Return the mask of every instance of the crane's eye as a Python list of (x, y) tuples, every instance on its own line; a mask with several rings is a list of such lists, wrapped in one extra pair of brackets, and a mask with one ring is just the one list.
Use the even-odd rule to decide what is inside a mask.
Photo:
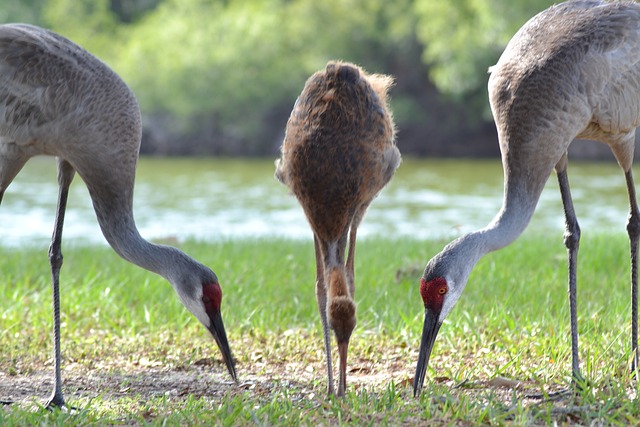
[(208, 304), (210, 302), (210, 298), (207, 296), (205, 295), (202, 297), (202, 301), (206, 304)]
[(438, 294), (441, 295), (445, 295), (447, 292), (447, 288), (445, 287), (440, 287), (438, 290)]

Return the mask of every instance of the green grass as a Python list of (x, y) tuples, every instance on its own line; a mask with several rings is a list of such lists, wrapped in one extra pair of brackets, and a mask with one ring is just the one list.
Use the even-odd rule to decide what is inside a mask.
[[(581, 242), (578, 291), (581, 363), (590, 386), (578, 395), (552, 402), (527, 399), (527, 393), (557, 390), (567, 385), (571, 368), (565, 254), (561, 236), (525, 236), (506, 249), (490, 254), (479, 262), (460, 301), (439, 333), (420, 400), (413, 399), (411, 386), (422, 327), (422, 305), (417, 288), (424, 264), (446, 244), (442, 241), (363, 239), (358, 243), (356, 259), (356, 298), (359, 318), (349, 351), (348, 393), (344, 399), (328, 398), (319, 318), (314, 293), (315, 268), (312, 242), (284, 240), (233, 240), (217, 243), (185, 242), (181, 249), (215, 269), (223, 288), (223, 317), (242, 383), (232, 386), (213, 340), (179, 301), (167, 282), (118, 258), (108, 247), (65, 247), (61, 290), (63, 370), (64, 392), (69, 403), (81, 409), (77, 413), (48, 412), (39, 407), (51, 391), (51, 300), (47, 248), (0, 248), (0, 397), (18, 398), (15, 405), (0, 407), (0, 425), (100, 425), (104, 424), (219, 425), (454, 425), (639, 424), (640, 408), (635, 380), (629, 378), (630, 324), (628, 241), (624, 235), (584, 235)], [(503, 379), (518, 380), (520, 387), (505, 387)]]

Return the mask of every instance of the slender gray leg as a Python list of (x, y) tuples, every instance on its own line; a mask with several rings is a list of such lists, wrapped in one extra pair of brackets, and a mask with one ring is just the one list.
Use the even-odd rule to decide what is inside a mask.
[(69, 187), (74, 176), (74, 170), (70, 164), (63, 160), (58, 159), (58, 168), (59, 195), (54, 230), (51, 243), (49, 250), (49, 257), (51, 269), (53, 296), (54, 338), (54, 369), (55, 373), (53, 391), (47, 403), (47, 408), (62, 407), (66, 406), (62, 391), (61, 366), (60, 323), (60, 308), (59, 277), (63, 259), (61, 248), (61, 243), (64, 219), (66, 209)]
[(638, 246), (640, 235), (640, 212), (637, 201), (633, 176), (630, 168), (625, 174), (626, 182), (629, 196), (630, 210), (627, 226), (627, 231), (629, 236), (630, 242), (631, 270), (631, 293), (632, 327), (632, 351), (633, 353), (632, 370), (637, 376), (638, 362), (638, 272)]
[(334, 389), (331, 352), (331, 345), (329, 327), (327, 317), (327, 288), (324, 275), (324, 259), (318, 238), (314, 233), (314, 242), (316, 261), (316, 297), (322, 324), (326, 357), (328, 381), (328, 394), (334, 394)]
[(568, 269), (569, 290), (571, 337), (572, 365), (572, 371), (573, 381), (579, 383), (583, 382), (583, 378), (580, 372), (579, 362), (578, 341), (577, 308), (577, 263), (580, 235), (580, 229), (574, 209), (572, 201), (566, 168), (557, 172), (557, 173), (564, 210), (565, 218), (565, 226), (564, 243), (568, 252)]

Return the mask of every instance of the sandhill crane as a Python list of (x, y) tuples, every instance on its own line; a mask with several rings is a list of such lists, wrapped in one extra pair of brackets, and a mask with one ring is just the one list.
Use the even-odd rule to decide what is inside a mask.
[(624, 173), (629, 196), (630, 210), (627, 227), (631, 247), (632, 331), (633, 371), (638, 367), (637, 340), (637, 258), (640, 218), (631, 168), (634, 149), (635, 129), (640, 122), (640, 5), (632, 2), (606, 2), (594, 0), (580, 0), (558, 4), (540, 13), (525, 24), (510, 41), (496, 65), (492, 67), (488, 85), (490, 104), (497, 128), (504, 172), (504, 196), (502, 208), (488, 226), (451, 242), (427, 264), (419, 287), (425, 309), (425, 318), (414, 384), (414, 395), (419, 396), (434, 341), (442, 323), (460, 297), (473, 267), (484, 254), (507, 246), (523, 232), (532, 216), (543, 188), (553, 169), (557, 172), (566, 225), (564, 241), (568, 254), (568, 271), (573, 382), (579, 384), (582, 378), (579, 365), (576, 296), (577, 259), (580, 235), (580, 230), (572, 202), (567, 175), (567, 149), (574, 138), (593, 139), (608, 144)]
[[(340, 361), (340, 374), (337, 396), (343, 396), (346, 388), (346, 368), (348, 344), (356, 322), (354, 258), (357, 229), (370, 203), (392, 177), (401, 160), (400, 154), (395, 144), (395, 129), (387, 103), (387, 93), (392, 83), (392, 77), (374, 74), (369, 75), (357, 65), (331, 61), (323, 71), (318, 71), (308, 79), (302, 92), (298, 98), (288, 121), (280, 159), (276, 161), (276, 177), (289, 187), (300, 203), (313, 231), (316, 261), (316, 296), (323, 328), (328, 377), (328, 393), (334, 394), (329, 327), (335, 332)], [(345, 266), (344, 257), (349, 233), (349, 248)]]
[(220, 349), (229, 374), (237, 381), (235, 367), (220, 312), (222, 294), (218, 279), (213, 271), (175, 248), (151, 243), (141, 237), (135, 225), (132, 210), (134, 181), (141, 137), (141, 117), (136, 99), (124, 82), (102, 62), (80, 47), (62, 36), (34, 26), (19, 24), (0, 25), (0, 202), (7, 187), (30, 157), (37, 155), (57, 156), (59, 191), (55, 225), (49, 251), (52, 279), (54, 316), (54, 387), (46, 407), (65, 407), (61, 381), (59, 275), (62, 264), (61, 242), (64, 217), (69, 187), (76, 171), (87, 185), (101, 229), (107, 241), (120, 256), (137, 265), (160, 275), (171, 283), (182, 302), (211, 333)]

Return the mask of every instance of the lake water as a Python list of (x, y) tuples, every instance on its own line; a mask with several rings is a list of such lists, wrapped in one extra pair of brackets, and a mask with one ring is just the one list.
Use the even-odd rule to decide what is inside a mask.
[[(297, 202), (273, 176), (273, 160), (199, 159), (166, 159), (142, 158), (139, 165), (135, 192), (134, 215), (142, 235), (149, 239), (196, 239), (213, 242), (218, 239), (281, 236), (311, 240), (310, 229)], [(359, 238), (374, 235), (419, 238), (451, 238), (484, 226), (492, 219), (501, 206), (503, 181), (500, 161), (423, 160), (405, 159), (393, 180), (373, 203), (359, 230)], [(0, 207), (0, 244), (7, 246), (26, 244), (47, 246), (52, 231), (57, 193), (55, 161), (51, 158), (40, 157), (31, 160), (8, 189)], [(628, 204), (623, 174), (614, 162), (606, 163), (572, 163), (569, 170), (573, 196), (583, 233), (599, 231), (625, 232)], [(88, 193), (80, 178), (76, 177), (70, 195), (64, 233), (65, 242), (96, 243), (106, 244), (98, 226)], [(562, 238), (564, 220), (557, 182), (553, 174), (548, 181), (531, 224), (525, 233), (545, 233)]]

